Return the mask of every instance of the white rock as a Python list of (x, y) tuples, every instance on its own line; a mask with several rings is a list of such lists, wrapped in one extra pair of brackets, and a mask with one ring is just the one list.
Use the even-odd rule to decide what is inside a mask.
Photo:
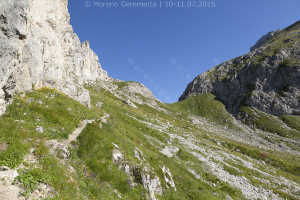
[(128, 105), (133, 107), (136, 108), (137, 108), (134, 103), (133, 103), (128, 99), (127, 98), (124, 102)]
[(13, 200), (21, 200), (25, 199), (24, 197), (20, 196), (19, 197), (20, 192), (24, 192), (16, 185), (12, 185), (12, 184), (14, 180), (18, 175), (18, 174), (17, 170), (12, 170), (7, 167), (3, 166), (1, 167), (0, 168), (0, 198), (4, 200), (6, 199)]
[(163, 165), (162, 170), (164, 174), (165, 182), (169, 188), (169, 186), (173, 188), (174, 188), (175, 192), (176, 191), (176, 187), (174, 182), (173, 179), (172, 175), (170, 171), (167, 167), (164, 166)]
[(97, 105), (95, 106), (99, 108), (102, 107), (103, 103), (98, 101), (96, 104)]
[(162, 190), (160, 181), (158, 177), (156, 175), (155, 177), (151, 179), (151, 177), (150, 173), (147, 173), (147, 169), (146, 167), (146, 171), (144, 167), (144, 172), (141, 174), (142, 178), (142, 180), (144, 188), (148, 189), (150, 194), (150, 198), (153, 200), (157, 200), (156, 195), (160, 195), (162, 194)]
[(45, 143), (46, 146), (50, 147), (50, 152), (53, 154), (57, 155), (57, 153), (61, 153), (59, 154), (65, 159), (69, 157), (70, 153), (68, 149), (68, 146), (65, 144), (59, 142), (55, 140), (50, 140)]
[(103, 123), (107, 123), (107, 117), (108, 119), (110, 115), (106, 113), (105, 113), (103, 117), (100, 118), (100, 121)]
[(39, 133), (43, 133), (44, 131), (43, 127), (38, 126), (35, 130), (36, 131)]
[(178, 151), (180, 149), (174, 146), (166, 146), (165, 148), (160, 151), (160, 152), (169, 157), (170, 157), (174, 156)]
[(119, 149), (119, 146), (117, 144), (113, 143), (112, 143), (116, 149)]
[(121, 163), (125, 158), (124, 154), (119, 150), (118, 149), (114, 149), (113, 152), (113, 162), (116, 163)]

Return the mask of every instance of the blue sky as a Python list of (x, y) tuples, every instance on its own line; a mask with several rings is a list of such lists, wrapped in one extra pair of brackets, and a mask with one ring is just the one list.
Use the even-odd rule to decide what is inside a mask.
[[(159, 8), (160, 0), (153, 0), (157, 7), (140, 8), (125, 8), (121, 6), (121, 0), (103, 1), (98, 2), (117, 2), (119, 7), (98, 7), (93, 5), (95, 1), (90, 1), (91, 6), (87, 8), (86, 0), (70, 0), (69, 5), (69, 11), (71, 15), (71, 24), (82, 42), (89, 39), (91, 47), (98, 55), (102, 66), (112, 77), (120, 80), (141, 82), (151, 90), (157, 98), (164, 102), (176, 102), (188, 84), (197, 76), (217, 64), (249, 52), (249, 48), (263, 35), (272, 30), (282, 29), (300, 19), (300, 0), (216, 0), (213, 8), (204, 7), (184, 8), (177, 8), (177, 1), (173, 1), (175, 7), (169, 8), (164, 7), (166, 1), (162, 1), (162, 8)], [(129, 0), (126, 2), (149, 2), (146, 0)], [(183, 1), (185, 5), (189, 1)]]

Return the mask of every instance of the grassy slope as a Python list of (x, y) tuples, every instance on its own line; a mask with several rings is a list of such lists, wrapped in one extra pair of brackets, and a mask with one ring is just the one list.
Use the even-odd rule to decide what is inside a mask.
[[(149, 117), (161, 117), (167, 121), (173, 119), (169, 115), (158, 111), (148, 106), (139, 106), (138, 110), (129, 107), (110, 93), (106, 91), (101, 91), (98, 93), (94, 90), (91, 92), (98, 95), (91, 96), (94, 103), (100, 99), (105, 102), (102, 108), (110, 115), (110, 123), (104, 125), (99, 135), (100, 129), (97, 123), (89, 126), (89, 131), (85, 130), (79, 138), (79, 151), (83, 156), (85, 161), (93, 170), (98, 172), (100, 176), (105, 177), (104, 179), (108, 181), (123, 194), (127, 194), (132, 200), (142, 196), (143, 192), (143, 188), (139, 187), (133, 190), (126, 183), (126, 178), (124, 173), (118, 171), (117, 166), (112, 170), (108, 167), (112, 165), (112, 156), (111, 152), (113, 148), (112, 142), (117, 144), (125, 155), (127, 161), (137, 165), (137, 159), (133, 156), (135, 147), (137, 147), (142, 150), (149, 163), (155, 170), (160, 179), (164, 179), (163, 175), (160, 169), (162, 165), (168, 166), (172, 172), (173, 178), (177, 185), (178, 190), (176, 193), (171, 190), (167, 191), (160, 199), (199, 199), (199, 195), (204, 199), (218, 199), (213, 193), (218, 191), (222, 194), (221, 190), (212, 188), (207, 184), (197, 180), (187, 170), (177, 163), (173, 159), (161, 154), (158, 149), (149, 144), (145, 139), (145, 135), (153, 137), (164, 143), (169, 137), (161, 132), (151, 129), (144, 124), (138, 122), (127, 115), (134, 116), (141, 120), (145, 119), (145, 114)], [(181, 126), (185, 125), (179, 119), (176, 125)], [(166, 185), (162, 182), (163, 185), (166, 189)], [(91, 141), (100, 141), (95, 143)]]
[[(299, 139), (300, 137), (300, 121), (299, 117), (295, 116), (282, 116), (278, 117), (256, 110), (252, 109), (248, 107), (242, 107), (240, 111), (245, 123), (268, 132), (277, 134), (281, 136), (286, 137), (297, 139)], [(288, 129), (284, 127), (284, 125), (291, 128), (292, 129)]]
[[(160, 199), (208, 199), (225, 199), (227, 194), (236, 199), (243, 199), (241, 192), (221, 181), (198, 164), (195, 169), (204, 180), (197, 180), (186, 168), (182, 163), (189, 162), (200, 163), (193, 156), (182, 147), (175, 157), (170, 158), (160, 153), (158, 148), (147, 142), (146, 137), (153, 137), (165, 146), (170, 138), (168, 134), (150, 128), (145, 124), (133, 119), (130, 115), (140, 120), (158, 119), (163, 123), (169, 122), (173, 125), (182, 129), (188, 125), (194, 132), (198, 132), (201, 139), (206, 138), (205, 145), (212, 145), (208, 133), (192, 125), (186, 117), (189, 114), (197, 115), (208, 119), (221, 126), (234, 127), (231, 117), (220, 102), (216, 101), (214, 96), (210, 94), (203, 95), (170, 105), (161, 105), (166, 109), (175, 114), (170, 115), (156, 110), (146, 105), (137, 105), (139, 109), (134, 109), (107, 91), (93, 88), (87, 88), (91, 91), (92, 109), (87, 108), (73, 100), (56, 91), (44, 88), (33, 92), (27, 93), (25, 97), (21, 94), (14, 97), (14, 102), (8, 108), (7, 113), (0, 119), (0, 144), (6, 144), (8, 148), (0, 151), (0, 164), (15, 168), (22, 162), (24, 155), (29, 153), (30, 148), (35, 148), (34, 154), (38, 159), (39, 166), (33, 166), (29, 163), (22, 163), (29, 168), (19, 171), (20, 175), (15, 181), (26, 189), (25, 195), (30, 193), (37, 187), (37, 183), (46, 183), (52, 186), (57, 193), (53, 195), (53, 199), (83, 199), (87, 197), (93, 199), (117, 199), (117, 195), (112, 190), (117, 189), (125, 199), (144, 199), (146, 192), (140, 183), (134, 190), (127, 185), (128, 178), (125, 173), (112, 163), (112, 151), (114, 147), (112, 143), (118, 144), (126, 159), (132, 166), (138, 166), (139, 161), (133, 156), (135, 147), (141, 149), (150, 165), (154, 168), (156, 174), (163, 180), (163, 174), (160, 168), (163, 164), (171, 170), (177, 189), (177, 193), (171, 189), (167, 189)], [(269, 165), (279, 167), (278, 173), (299, 182), (297, 175), (299, 167), (298, 157), (292, 157), (287, 154), (277, 155), (273, 152), (265, 152), (255, 147), (251, 147), (233, 141), (229, 143), (222, 143), (225, 151), (231, 152), (239, 156), (246, 155), (256, 159), (265, 160), (270, 160)], [(67, 137), (80, 123), (84, 119), (96, 119), (96, 121), (85, 128), (71, 150), (70, 158), (65, 162), (74, 167), (75, 171), (66, 170), (66, 165), (61, 162), (59, 158), (51, 154), (44, 144), (45, 140), (56, 139), (61, 140)], [(292, 127), (299, 128), (297, 119), (287, 116), (283, 116), (283, 120)], [(250, 170), (245, 168), (243, 174), (230, 167), (225, 168), (230, 174), (249, 176)], [(101, 130), (98, 119), (106, 112), (110, 115), (108, 124), (102, 124)], [(37, 133), (34, 129), (38, 126), (44, 127), (44, 133)], [(100, 109), (95, 106), (98, 101), (105, 103)], [(166, 132), (173, 133), (176, 129), (170, 128)], [(284, 192), (275, 190), (280, 194), (287, 196)], [(168, 188), (162, 180), (162, 187)], [(210, 184), (216, 184), (215, 188)]]
[(195, 97), (191, 97), (183, 101), (182, 101), (168, 105), (172, 108), (182, 113), (189, 114), (197, 115), (198, 116), (203, 117), (217, 123), (217, 124), (226, 125), (230, 128), (237, 128), (234, 124), (231, 116), (227, 111), (224, 105), (219, 101), (218, 101), (214, 95), (210, 93), (206, 93), (206, 94), (199, 95)]

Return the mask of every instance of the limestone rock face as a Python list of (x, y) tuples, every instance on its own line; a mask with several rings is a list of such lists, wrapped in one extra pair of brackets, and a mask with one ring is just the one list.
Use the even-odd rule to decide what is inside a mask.
[(226, 106), (229, 111), (234, 114), (243, 106), (249, 106), (270, 114), (277, 115), (300, 115), (300, 20), (289, 27), (279, 32), (259, 47), (249, 53), (221, 64), (198, 76), (189, 84), (179, 100), (183, 100), (189, 97), (208, 92), (215, 94), (217, 98), (221, 100)]
[(80, 40), (74, 32), (70, 23), (70, 16), (67, 8), (68, 0), (53, 0), (49, 1), (41, 0), (9, 0), (0, 2), (0, 107), (5, 104), (3, 100), (11, 97), (15, 91), (27, 91), (35, 88), (46, 87), (55, 88), (84, 104), (90, 106), (90, 99), (89, 92), (83, 88), (84, 82), (88, 80), (111, 80), (103, 69), (98, 61), (98, 56), (90, 49), (89, 42), (80, 43)]
[(267, 33), (267, 34), (263, 36), (257, 41), (255, 45), (250, 48), (250, 51), (253, 51), (258, 48), (262, 46), (265, 42), (267, 40), (272, 37), (279, 32), (281, 31), (279, 30), (275, 30), (277, 31), (271, 31)]

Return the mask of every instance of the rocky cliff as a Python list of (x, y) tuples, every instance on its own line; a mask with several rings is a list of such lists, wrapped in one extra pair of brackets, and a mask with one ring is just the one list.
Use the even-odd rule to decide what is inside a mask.
[(292, 25), (283, 30), (271, 32), (264, 36), (251, 48), (251, 52), (221, 64), (198, 76), (189, 84), (179, 100), (181, 100), (207, 92), (211, 92), (226, 105), (227, 109), (232, 113), (236, 113), (242, 106), (248, 106), (273, 115), (283, 115), (287, 114), (300, 115), (300, 20)]
[(15, 91), (27, 91), (35, 88), (40, 88), (44, 86), (57, 89), (80, 102), (88, 106), (90, 105), (90, 99), (89, 92), (83, 88), (84, 82), (88, 80), (110, 80), (106, 71), (104, 71), (98, 61), (98, 56), (90, 49), (89, 42), (80, 43), (80, 40), (74, 32), (70, 23), (70, 16), (67, 8), (68, 0), (53, 0), (49, 1), (39, 0), (10, 0), (0, 2), (0, 113), (4, 111), (5, 101), (11, 97)]

